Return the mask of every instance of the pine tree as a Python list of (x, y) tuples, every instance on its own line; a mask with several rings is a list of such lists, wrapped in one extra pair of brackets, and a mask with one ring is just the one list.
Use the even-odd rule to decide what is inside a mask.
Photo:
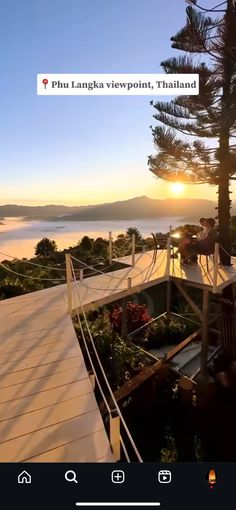
[(230, 257), (226, 252), (231, 253), (230, 218), (230, 208), (231, 204), (229, 187), (230, 181), (236, 173), (236, 28), (236, 0), (229, 0), (220, 3), (211, 9), (200, 6), (196, 0), (186, 0), (189, 5), (186, 10), (187, 17), (186, 24), (176, 35), (171, 38), (173, 48), (184, 51), (184, 55), (169, 59), (161, 63), (165, 73), (199, 73), (200, 91), (199, 96), (184, 96), (176, 97), (169, 102), (150, 102), (158, 112), (153, 117), (160, 122), (152, 131), (157, 154), (149, 157), (149, 168), (156, 176), (167, 180), (191, 183), (207, 183), (218, 186), (218, 204), (219, 238), (220, 244), (226, 251), (220, 250), (221, 262), (226, 265), (230, 265)]

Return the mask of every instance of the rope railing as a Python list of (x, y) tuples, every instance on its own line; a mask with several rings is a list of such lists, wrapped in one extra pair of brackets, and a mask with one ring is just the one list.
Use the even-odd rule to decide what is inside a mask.
[[(127, 278), (127, 283), (130, 287), (130, 282), (146, 272), (153, 266), (153, 271), (150, 272), (149, 278), (158, 271), (164, 261), (163, 259), (159, 265), (156, 265), (156, 261), (164, 256), (165, 259), (167, 252), (166, 276), (170, 276), (171, 244), (171, 235), (172, 231), (170, 226), (170, 229), (167, 246), (161, 250), (157, 256), (157, 247), (154, 242), (154, 252), (152, 257), (147, 250), (146, 252), (152, 259), (149, 265), (133, 276), (131, 280)], [(117, 262), (113, 262), (110, 266), (106, 266), (106, 271), (103, 271), (71, 255), (71, 257), (85, 269), (89, 271), (85, 276), (101, 275), (105, 275), (110, 279), (121, 281), (124, 281), (124, 276), (119, 276), (114, 274), (110, 274), (107, 270), (114, 266)], [(144, 243), (135, 242), (135, 235), (132, 236), (132, 243), (130, 243), (130, 237), (125, 240), (121, 247), (117, 248), (112, 241), (112, 232), (109, 233), (110, 243), (110, 247), (116, 250), (117, 253), (125, 247), (128, 246), (132, 248), (132, 266), (134, 267), (136, 262), (135, 257), (136, 253), (134, 248), (138, 247), (143, 247)], [(217, 293), (217, 279), (219, 263), (219, 249), (221, 249), (234, 260), (236, 261), (236, 257), (231, 256), (222, 246), (216, 243), (213, 258), (213, 293)], [(1, 262), (0, 265), (3, 269), (17, 276), (22, 277), (45, 281), (55, 281), (62, 282), (66, 281), (66, 277), (62, 278), (56, 276), (53, 278), (47, 278), (43, 276), (36, 276), (24, 274), (19, 271), (16, 271), (5, 265)], [(19, 259), (3, 252), (0, 252), (1, 255), (12, 258), (18, 262), (39, 268), (66, 273), (66, 268), (57, 267), (53, 266), (49, 266), (26, 260)], [(83, 269), (79, 268), (76, 270), (79, 271), (78, 275), (81, 282), (83, 279)], [(86, 286), (94, 290), (107, 290), (107, 289), (95, 287)], [(150, 244), (148, 242), (145, 246), (150, 248)], [(123, 288), (117, 288), (117, 290), (125, 290)], [(173, 263), (175, 266), (175, 261), (173, 258)], [(146, 280), (146, 277), (141, 283)]]
[[(149, 279), (159, 270), (163, 263), (166, 255), (164, 251), (161, 251), (157, 258), (152, 261), (149, 266), (148, 266), (144, 269), (132, 277), (116, 277), (107, 273), (100, 272), (102, 275), (107, 277), (111, 280), (115, 278), (116, 280), (125, 282), (126, 280), (127, 286), (127, 287), (120, 287), (118, 286), (113, 288), (110, 288), (110, 290), (119, 291), (119, 290), (123, 291), (127, 289), (131, 288), (133, 280), (142, 274), (146, 272), (149, 268), (153, 266), (153, 268), (151, 272), (150, 271)], [(109, 287), (107, 286), (106, 288), (102, 287), (95, 287), (83, 282), (83, 278), (81, 278), (80, 281), (80, 285), (92, 290), (107, 291)], [(158, 266), (155, 265), (158, 258), (163, 258)], [(139, 281), (139, 285), (145, 283), (143, 282), (147, 281), (147, 277), (146, 276), (140, 283)], [(71, 258), (77, 260), (75, 257), (71, 256)], [(148, 253), (149, 257), (151, 257), (150, 253), (149, 255)]]
[[(118, 280), (124, 280), (124, 277), (119, 276), (111, 274), (109, 274), (109, 273), (95, 268), (83, 262), (79, 259), (71, 255), (71, 258), (77, 262), (80, 263), (87, 268), (91, 269), (95, 271), (95, 273), (102, 275), (105, 275), (111, 278)], [(153, 262), (143, 270), (136, 274), (133, 278), (135, 278), (139, 275), (141, 274), (151, 266)], [(148, 253), (146, 254), (150, 257), (152, 256)], [(161, 253), (161, 251), (159, 255), (160, 257)]]
[(9, 272), (16, 275), (21, 277), (28, 278), (36, 280), (47, 281), (66, 281), (66, 277), (64, 278), (60, 278), (54, 277), (56, 278), (50, 278), (38, 277), (30, 275), (26, 275), (22, 273), (20, 273), (11, 269), (7, 267), (3, 264), (0, 261), (0, 267), (1, 267), (8, 272)]
[[(152, 257), (152, 261), (149, 266), (148, 266), (137, 274), (132, 277), (132, 281), (133, 280), (142, 274), (146, 271), (152, 266), (154, 266), (149, 276), (149, 278), (159, 270), (164, 261), (166, 255), (164, 254), (162, 250), (155, 258), (155, 252)], [(160, 263), (157, 267), (155, 266), (156, 262), (159, 258), (163, 258), (162, 259)], [(150, 258), (152, 256), (147, 252), (146, 251), (146, 255), (149, 255)], [(142, 283), (146, 281), (146, 278), (141, 282)]]
[[(93, 339), (84, 309), (79, 290), (74, 269), (72, 261), (70, 257), (71, 267), (71, 271), (73, 279), (73, 283), (72, 287), (74, 295), (75, 305), (78, 297), (78, 303), (82, 312), (82, 314), (93, 351), (98, 363), (105, 384), (111, 400), (115, 408), (111, 409), (102, 389), (100, 382), (99, 382), (95, 367), (92, 360), (86, 340), (84, 333), (82, 324), (79, 313), (78, 306), (76, 308), (76, 312), (78, 319), (81, 332), (87, 353), (100, 391), (109, 415), (112, 420), (112, 412), (115, 410), (124, 429), (135, 454), (139, 462), (143, 462), (140, 454), (136, 446), (126, 423), (114, 396), (113, 392), (100, 359), (98, 352)], [(123, 449), (124, 453), (128, 461), (130, 461), (126, 448)], [(122, 439), (121, 445), (124, 444)], [(76, 291), (76, 298), (75, 295), (75, 289)], [(120, 433), (119, 436), (120, 439)]]
[(117, 279), (119, 280), (123, 280), (123, 277), (120, 277), (113, 275), (110, 274), (95, 268), (93, 266), (89, 266), (89, 265), (83, 262), (75, 257), (71, 255), (71, 258), (77, 262), (81, 263), (84, 267), (94, 270), (95, 272), (96, 273), (100, 275), (105, 275), (111, 278)]
[[(20, 263), (38, 268), (45, 269), (49, 271), (57, 271), (66, 274), (66, 268), (56, 266), (46, 265), (35, 262), (26, 259), (20, 259), (9, 254), (8, 253), (0, 252), (0, 255), (14, 260), (18, 263)], [(30, 278), (35, 280), (50, 281), (55, 281), (62, 282), (66, 281), (66, 277), (62, 278), (56, 276), (53, 278), (48, 278), (41, 276), (37, 276), (25, 274), (10, 268), (5, 265), (1, 262), (0, 264), (3, 269), (17, 276), (25, 278)], [(110, 245), (111, 247), (116, 250), (117, 254), (126, 248), (132, 248), (132, 265), (135, 266), (135, 237), (133, 234), (132, 243), (130, 241), (130, 237), (127, 237), (121, 247), (117, 247), (112, 240), (112, 232), (109, 233)], [(116, 265), (116, 262), (111, 262), (113, 263), (106, 267), (106, 271), (101, 271), (93, 266), (86, 263), (80, 259), (73, 257), (83, 267), (91, 271), (91, 272), (86, 274), (86, 276), (92, 276), (98, 274), (104, 274), (108, 275), (107, 270)], [(109, 277), (115, 279), (119, 280), (123, 280), (125, 278), (110, 274)], [(152, 262), (149, 266), (135, 276), (135, 277), (149, 269), (152, 264)], [(80, 280), (83, 280), (83, 274), (81, 273), (81, 269), (78, 268), (80, 272), (78, 274)], [(104, 241), (103, 245), (109, 246), (109, 241), (107, 245)]]
[(65, 272), (65, 269), (52, 266), (48, 266), (32, 262), (27, 259), (20, 259), (11, 255), (1, 252), (0, 251), (0, 255), (2, 255), (6, 257), (10, 257), (12, 259), (17, 261), (18, 262), (34, 266), (58, 271), (62, 271)]
[[(112, 241), (112, 245), (114, 249), (115, 248), (119, 251), (123, 250), (124, 248), (125, 247), (131, 244), (130, 237), (127, 237), (124, 241), (122, 245), (120, 246), (118, 246), (114, 243), (118, 241), (118, 238), (116, 241)], [(120, 238), (119, 242), (121, 240)]]

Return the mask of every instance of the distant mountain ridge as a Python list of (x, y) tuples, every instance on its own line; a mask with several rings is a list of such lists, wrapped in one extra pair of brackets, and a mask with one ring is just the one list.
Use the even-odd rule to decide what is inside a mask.
[(78, 206), (70, 207), (61, 205), (57, 205), (33, 206), (28, 206), (11, 204), (7, 204), (0, 207), (0, 218), (9, 217), (22, 217), (26, 216), (39, 217), (45, 217), (66, 214), (72, 214), (79, 210), (90, 206)]
[(153, 199), (144, 196), (124, 201), (118, 201), (113, 203), (94, 206), (87, 209), (81, 210), (71, 215), (59, 218), (60, 220), (67, 221), (86, 221), (119, 220), (126, 220), (143, 219), (172, 216), (187, 217), (185, 216), (198, 218), (202, 216), (215, 216), (215, 203), (212, 201), (200, 199), (167, 199), (163, 200), (157, 199)]
[[(198, 218), (202, 216), (210, 216), (215, 217), (216, 213), (215, 209), (216, 205), (214, 201), (202, 199), (176, 199), (172, 198), (164, 199), (151, 199), (145, 196), (141, 196), (126, 200), (96, 205), (80, 206), (49, 205), (41, 206), (26, 206), (10, 204), (0, 206), (0, 218), (9, 217), (25, 217), (25, 219), (35, 219), (57, 221), (94, 221), (117, 220), (125, 220), (144, 219), (171, 216), (194, 218)], [(236, 209), (234, 204), (232, 211), (233, 215), (236, 213)]]

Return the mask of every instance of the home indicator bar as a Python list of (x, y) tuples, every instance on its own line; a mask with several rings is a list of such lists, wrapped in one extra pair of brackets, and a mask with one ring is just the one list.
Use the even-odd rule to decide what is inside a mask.
[(76, 506), (81, 507), (155, 507), (160, 506), (160, 502), (78, 502), (77, 501)]

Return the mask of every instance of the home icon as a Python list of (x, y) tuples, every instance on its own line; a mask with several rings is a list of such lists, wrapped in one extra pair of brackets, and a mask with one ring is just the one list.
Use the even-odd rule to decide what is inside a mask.
[(22, 484), (26, 483), (27, 484), (31, 484), (31, 476), (28, 472), (24, 471), (23, 472), (19, 474), (18, 479), (18, 484)]

